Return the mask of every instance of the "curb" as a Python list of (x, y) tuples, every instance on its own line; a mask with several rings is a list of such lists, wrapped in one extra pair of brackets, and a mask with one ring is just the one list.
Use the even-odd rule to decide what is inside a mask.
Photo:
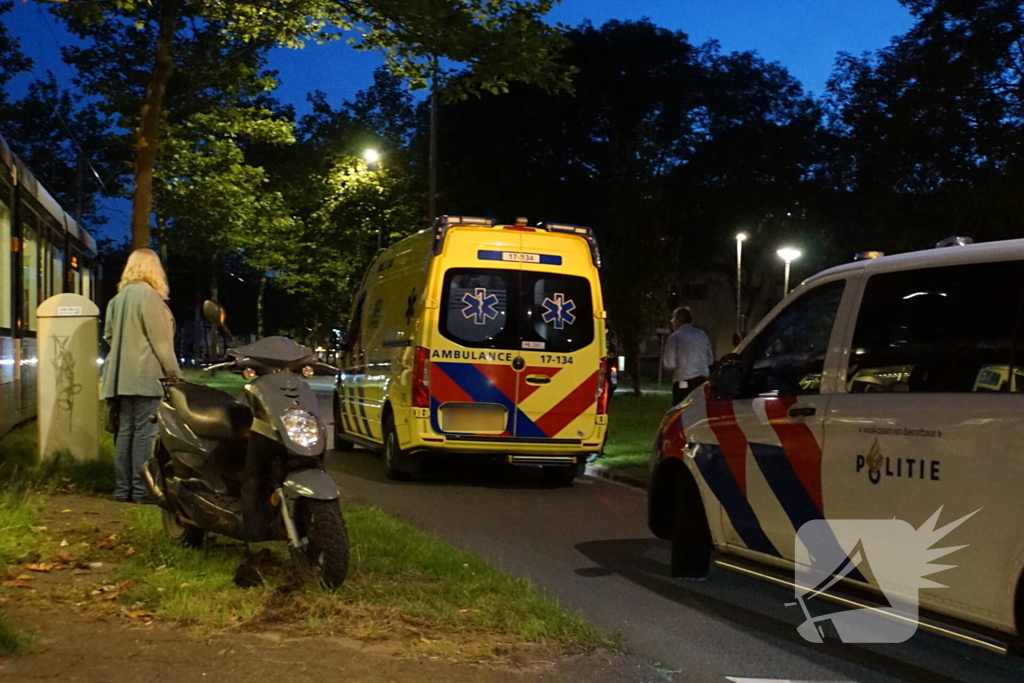
[(627, 475), (618, 474), (602, 465), (595, 463), (593, 464), (588, 464), (585, 471), (587, 475), (612, 481), (622, 484), (647, 490), (647, 482)]

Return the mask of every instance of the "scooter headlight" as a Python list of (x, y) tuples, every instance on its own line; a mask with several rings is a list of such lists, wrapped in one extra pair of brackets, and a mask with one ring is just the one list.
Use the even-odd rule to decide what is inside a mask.
[(307, 448), (316, 445), (320, 437), (318, 424), (315, 416), (306, 411), (297, 409), (289, 409), (283, 414), (281, 419), (289, 439), (297, 445)]

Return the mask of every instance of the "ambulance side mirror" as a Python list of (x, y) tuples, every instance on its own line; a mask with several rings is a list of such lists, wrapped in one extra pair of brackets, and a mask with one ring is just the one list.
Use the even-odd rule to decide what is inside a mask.
[(731, 353), (725, 356), (713, 366), (709, 380), (710, 391), (712, 400), (732, 400), (740, 395), (743, 377), (742, 358), (739, 354)]

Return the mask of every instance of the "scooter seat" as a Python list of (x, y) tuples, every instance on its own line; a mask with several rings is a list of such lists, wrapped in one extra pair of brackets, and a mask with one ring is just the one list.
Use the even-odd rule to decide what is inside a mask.
[(241, 439), (247, 436), (253, 420), (251, 409), (224, 391), (203, 385), (186, 382), (181, 382), (167, 386), (169, 402), (185, 423), (198, 436), (221, 440)]

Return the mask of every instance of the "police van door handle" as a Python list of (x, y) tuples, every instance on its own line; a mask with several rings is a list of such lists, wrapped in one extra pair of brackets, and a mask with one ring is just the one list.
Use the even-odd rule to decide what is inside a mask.
[(526, 377), (526, 383), (537, 385), (541, 385), (550, 383), (551, 379), (549, 376), (543, 375), (530, 375)]
[(814, 406), (803, 404), (796, 404), (788, 409), (788, 416), (791, 418), (795, 418), (810, 417), (816, 415), (816, 409)]

